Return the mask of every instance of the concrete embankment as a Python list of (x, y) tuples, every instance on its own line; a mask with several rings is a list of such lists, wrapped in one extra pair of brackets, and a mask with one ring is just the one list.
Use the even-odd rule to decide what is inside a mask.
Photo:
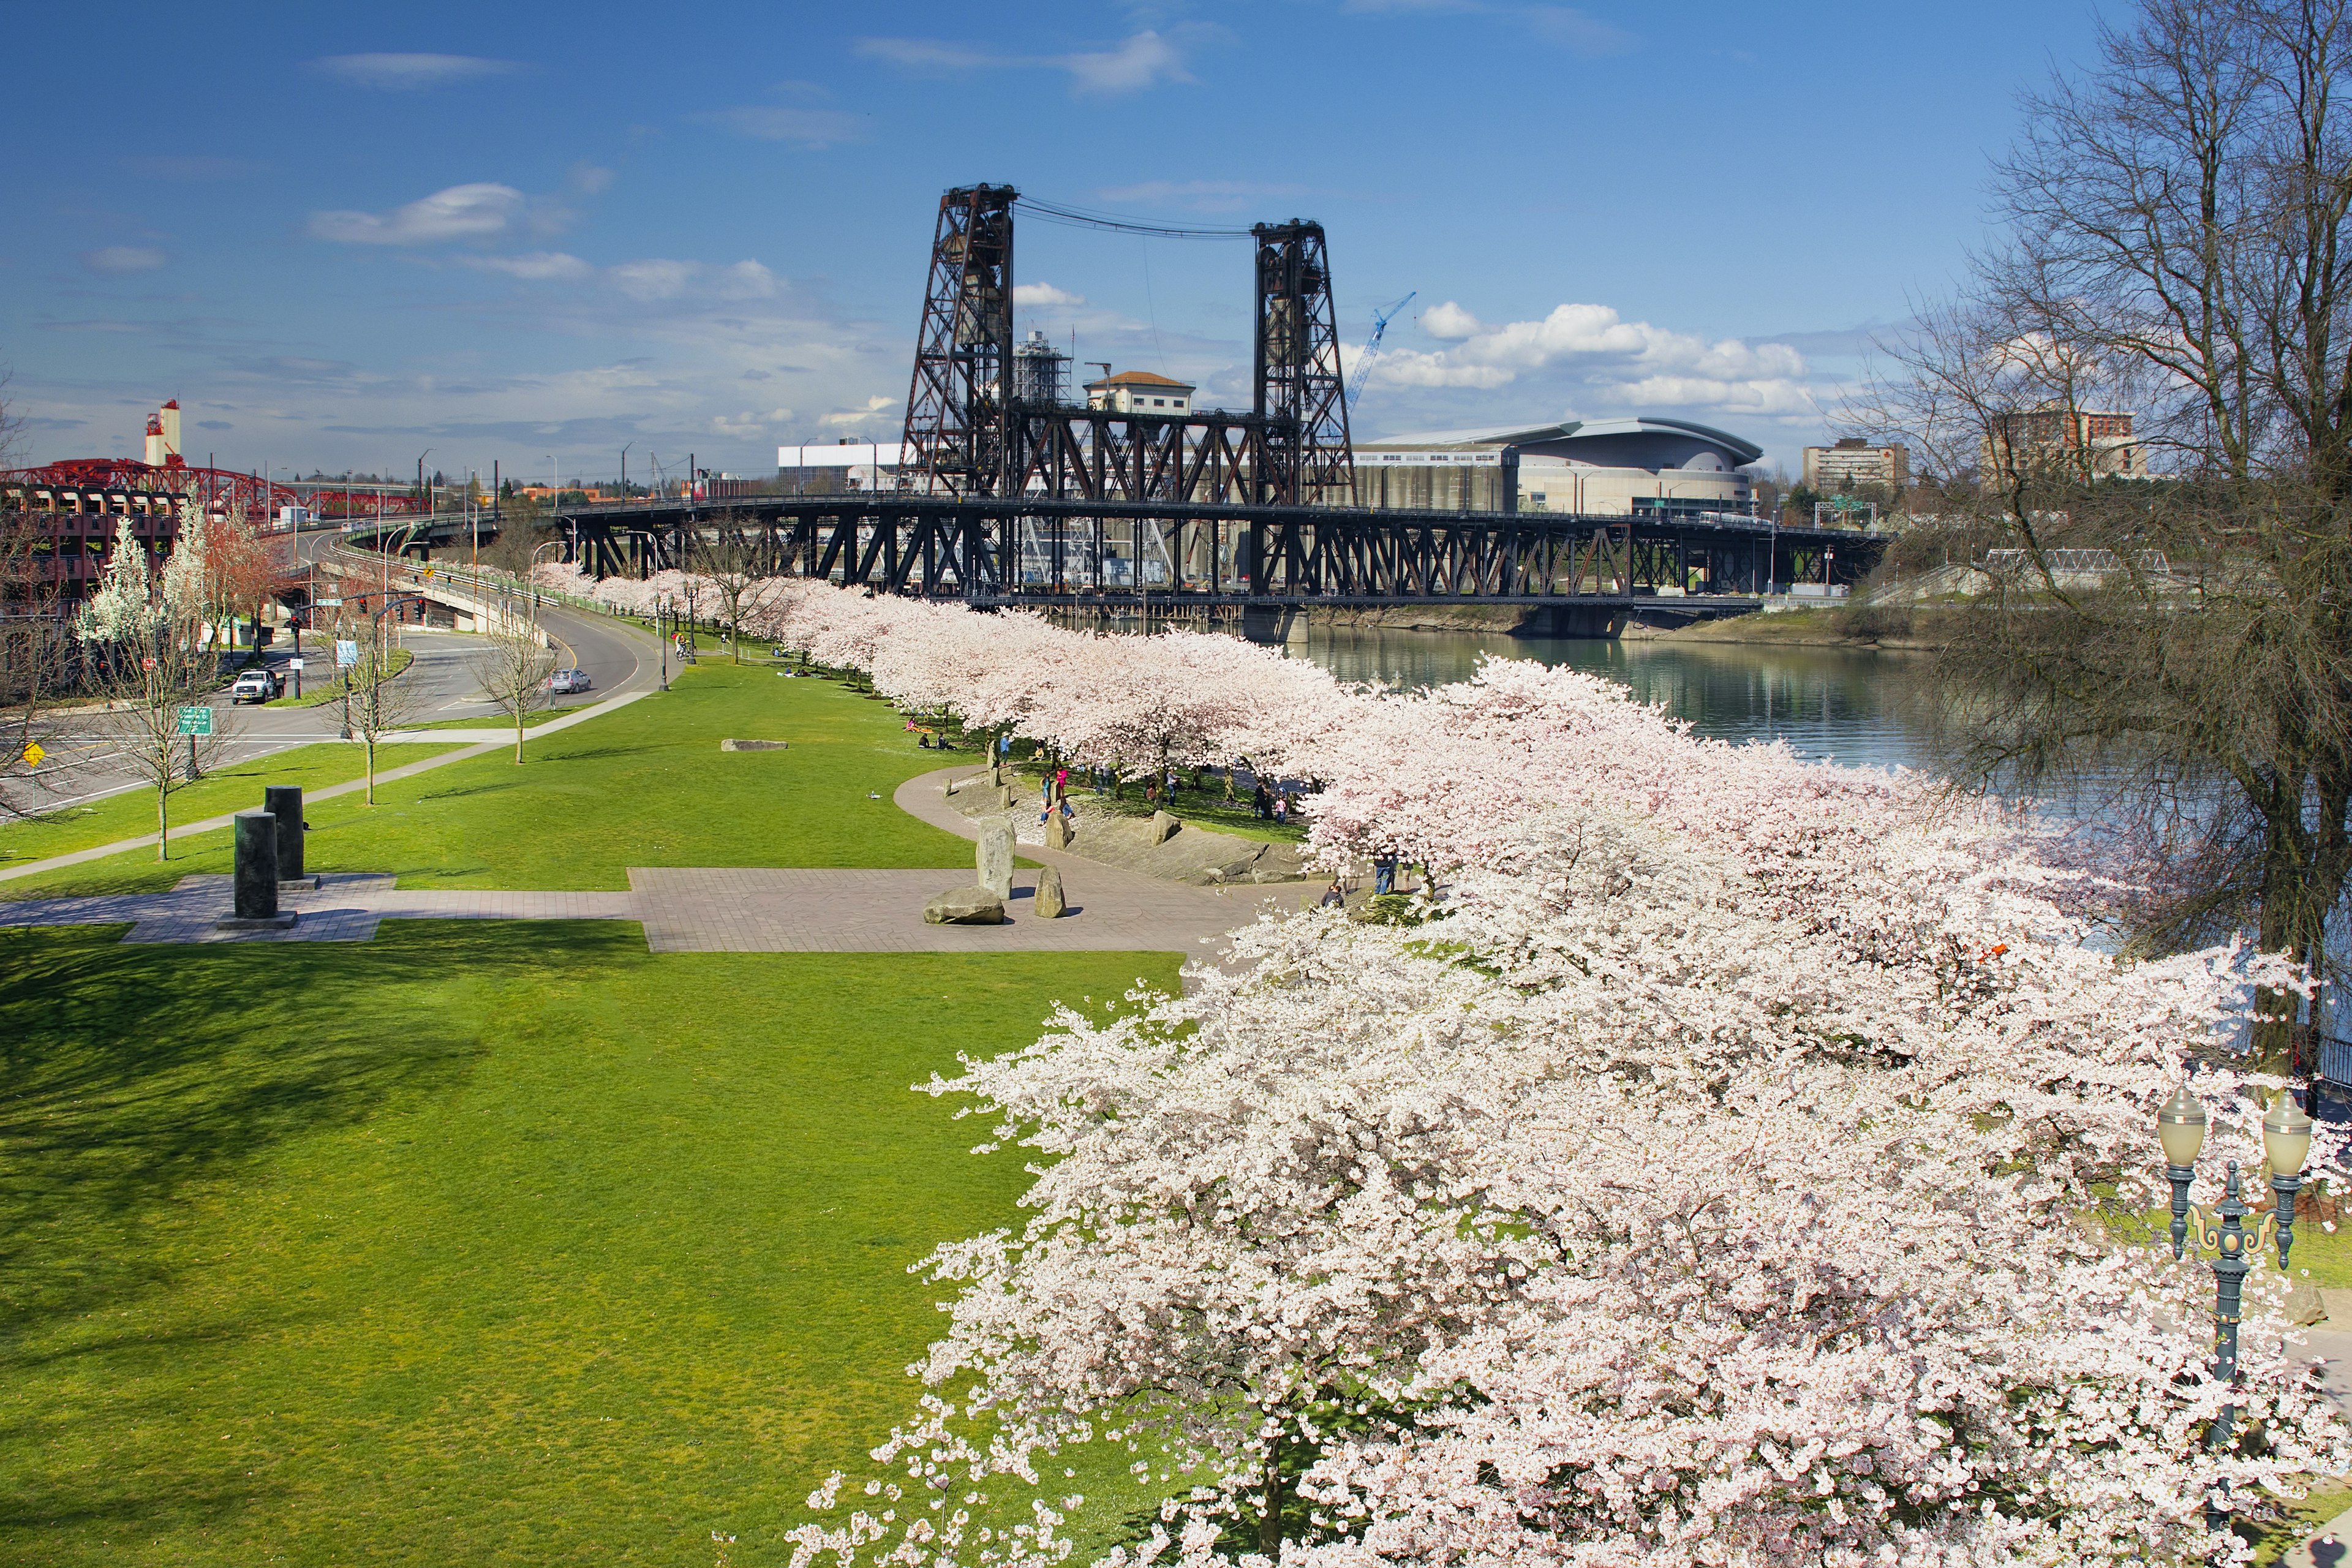
[(1944, 621), (1938, 612), (1909, 609), (1879, 610), (1843, 608), (1751, 614), (1667, 628), (1628, 624), (1621, 634), (1622, 640), (1831, 647), (1848, 649), (1933, 652), (1944, 646)]

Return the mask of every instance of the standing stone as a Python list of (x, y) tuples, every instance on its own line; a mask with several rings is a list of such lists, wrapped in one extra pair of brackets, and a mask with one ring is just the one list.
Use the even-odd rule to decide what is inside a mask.
[(1164, 810), (1154, 811), (1150, 826), (1151, 843), (1155, 845), (1164, 843), (1180, 830), (1181, 821)]
[(274, 817), (278, 878), (282, 882), (307, 880), (304, 866), (304, 823), (302, 792), (300, 786), (265, 786), (265, 810)]
[(234, 849), (235, 916), (239, 920), (264, 921), (275, 919), (278, 914), (278, 819), (269, 812), (247, 812), (236, 815)]
[(1013, 884), (1014, 832), (1011, 818), (1001, 818), (985, 822), (982, 826), (976, 852), (977, 882), (1001, 899), (1010, 899)]
[(1058, 869), (1051, 866), (1045, 866), (1037, 873), (1033, 900), (1033, 914), (1041, 919), (1059, 918), (1067, 910), (1061, 877)]
[(923, 918), (929, 924), (995, 925), (1006, 923), (1003, 901), (988, 889), (974, 887), (940, 893), (926, 902)]
[(1057, 811), (1050, 815), (1045, 830), (1045, 844), (1050, 849), (1066, 850), (1072, 838), (1066, 819)]

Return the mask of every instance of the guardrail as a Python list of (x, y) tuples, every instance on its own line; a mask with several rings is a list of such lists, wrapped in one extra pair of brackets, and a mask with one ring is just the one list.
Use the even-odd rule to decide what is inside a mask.
[(2352, 1042), (2320, 1035), (2316, 1037), (2315, 1064), (2316, 1076), (2341, 1089), (2352, 1089)]

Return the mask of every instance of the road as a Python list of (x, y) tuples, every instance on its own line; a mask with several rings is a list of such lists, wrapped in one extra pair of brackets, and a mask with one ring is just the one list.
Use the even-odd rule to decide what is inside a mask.
[[(561, 662), (585, 670), (592, 683), (590, 692), (567, 704), (655, 687), (659, 679), (658, 649), (650, 636), (600, 616), (549, 605), (541, 613)], [(486, 700), (470, 665), (480, 640), (471, 636), (410, 627), (400, 632), (400, 643), (415, 656), (398, 679), (413, 695), (409, 724), (457, 719), (496, 719), (499, 710)], [(231, 735), (223, 747), (227, 760), (245, 761), (297, 746), (340, 738), (341, 709), (336, 703), (298, 708), (289, 701), (232, 707), (225, 687), (210, 700), (217, 727)], [(54, 810), (139, 786), (136, 777), (107, 763), (111, 746), (94, 726), (74, 727), (47, 748), (58, 760), (39, 770), (47, 787), (36, 794), (13, 784), (5, 795), (8, 804), (22, 809)], [(320, 637), (305, 637), (302, 643), (307, 676), (332, 678), (331, 643)], [(289, 699), (293, 691), (289, 646), (268, 650), (268, 663), (286, 677)], [(303, 558), (310, 559), (323, 538), (304, 539)]]

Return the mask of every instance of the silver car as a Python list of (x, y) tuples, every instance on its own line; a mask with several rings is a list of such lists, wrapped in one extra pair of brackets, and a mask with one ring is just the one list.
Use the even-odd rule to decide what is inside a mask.
[(584, 671), (575, 668), (556, 669), (548, 678), (547, 688), (550, 693), (555, 695), (572, 694), (590, 690), (592, 684), (590, 678)]

